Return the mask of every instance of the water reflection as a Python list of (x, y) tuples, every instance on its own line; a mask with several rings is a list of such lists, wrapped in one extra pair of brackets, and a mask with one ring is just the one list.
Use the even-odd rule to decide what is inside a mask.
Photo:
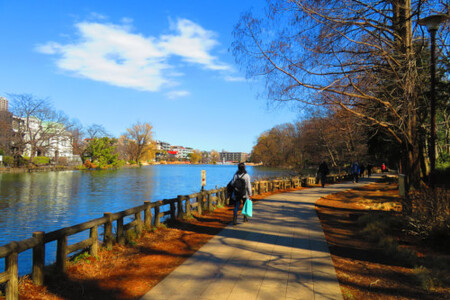
[[(159, 165), (117, 170), (95, 171), (68, 171), (37, 173), (0, 174), (0, 221), (3, 231), (0, 240), (1, 245), (31, 237), (33, 231), (42, 231), (49, 232), (60, 228), (77, 224), (102, 216), (104, 212), (116, 212), (140, 205), (146, 200), (155, 201), (193, 193), (200, 190), (201, 170), (205, 169), (207, 174), (206, 189), (211, 189), (217, 186), (225, 186), (236, 170), (236, 166), (188, 165)], [(279, 170), (248, 167), (249, 174), (253, 177), (270, 177), (285, 173)], [(54, 261), (54, 246), (47, 247), (47, 263)], [(20, 274), (30, 272), (30, 263), (20, 262)], [(31, 260), (30, 254), (21, 255), (21, 260)], [(0, 268), (4, 267), (0, 262)]]

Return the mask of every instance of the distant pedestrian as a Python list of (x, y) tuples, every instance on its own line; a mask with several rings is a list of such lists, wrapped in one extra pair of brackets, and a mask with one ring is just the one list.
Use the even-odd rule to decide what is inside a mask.
[(361, 164), (360, 167), (360, 177), (363, 178), (364, 176), (365, 167), (364, 164)]
[[(251, 180), (249, 175), (246, 171), (244, 163), (238, 163), (238, 171), (234, 175), (229, 185), (233, 186), (233, 195), (235, 203), (233, 219), (233, 224), (236, 225), (237, 223), (237, 216), (241, 203), (245, 203), (246, 200), (251, 198), (252, 194), (251, 185)], [(248, 222), (247, 216), (244, 216), (244, 222)]]
[(318, 174), (320, 176), (322, 188), (324, 188), (326, 181), (326, 177), (329, 173), (329, 169), (325, 161), (324, 161), (319, 165)]
[(371, 176), (372, 172), (373, 165), (369, 163), (367, 166), (368, 176), (369, 178)]
[(351, 168), (352, 173), (353, 177), (353, 183), (358, 183), (359, 179), (360, 168), (359, 163), (355, 160), (352, 165)]
[(385, 164), (386, 163), (382, 163), (381, 168), (382, 172), (387, 172), (387, 168)]

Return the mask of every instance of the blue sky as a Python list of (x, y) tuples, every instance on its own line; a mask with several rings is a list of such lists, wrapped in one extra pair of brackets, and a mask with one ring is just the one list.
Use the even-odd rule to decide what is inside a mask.
[(0, 0), (0, 37), (2, 44), (0, 48), (0, 96), (8, 97), (10, 93), (20, 94), (27, 93), (42, 98), (49, 98), (57, 110), (62, 110), (71, 118), (77, 119), (85, 126), (95, 123), (103, 125), (113, 136), (118, 136), (136, 121), (152, 123), (154, 130), (154, 138), (176, 145), (187, 146), (202, 150), (220, 150), (250, 152), (259, 134), (275, 125), (293, 121), (297, 115), (297, 110), (288, 107), (268, 108), (266, 99), (256, 96), (264, 91), (262, 82), (246, 80), (228, 49), (233, 41), (232, 31), (241, 14), (249, 9), (260, 9), (265, 0), (238, 0), (216, 1), (212, 0), (130, 1), (108, 1), (64, 0), (28, 1)]

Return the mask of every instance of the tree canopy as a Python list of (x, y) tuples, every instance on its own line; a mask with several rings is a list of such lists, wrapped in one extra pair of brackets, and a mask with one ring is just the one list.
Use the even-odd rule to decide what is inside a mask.
[(131, 159), (138, 163), (142, 158), (146, 152), (152, 148), (152, 126), (148, 123), (137, 122), (127, 129), (127, 133), (122, 136), (122, 141), (124, 145), (125, 150), (129, 157)]
[[(403, 171), (407, 173), (412, 183), (417, 185), (420, 174), (419, 162), (420, 144), (418, 112), (424, 109), (423, 97), (427, 89), (421, 76), (425, 73), (417, 62), (427, 48), (423, 42), (424, 30), (417, 25), (417, 19), (434, 11), (443, 11), (447, 9), (444, 3), (433, 3), (423, 0), (366, 1), (354, 0), (331, 1), (319, 0), (267, 0), (268, 7), (265, 15), (260, 16), (250, 12), (242, 16), (234, 31), (235, 39), (232, 46), (232, 50), (237, 62), (245, 68), (248, 77), (264, 76), (267, 96), (274, 101), (296, 101), (303, 104), (328, 108), (337, 107), (363, 120), (365, 124), (389, 135), (393, 142), (397, 143), (404, 159), (402, 163)], [(448, 54), (447, 49), (441, 45), (442, 52)], [(448, 31), (448, 25), (444, 30)]]

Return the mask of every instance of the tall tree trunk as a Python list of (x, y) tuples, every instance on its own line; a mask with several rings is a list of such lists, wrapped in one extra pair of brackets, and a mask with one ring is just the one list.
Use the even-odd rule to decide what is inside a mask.
[(395, 38), (398, 52), (403, 62), (400, 73), (404, 75), (401, 79), (403, 83), (403, 93), (406, 104), (407, 122), (404, 131), (404, 146), (406, 146), (406, 165), (404, 169), (407, 173), (409, 185), (418, 188), (420, 185), (420, 169), (419, 148), (417, 126), (417, 95), (415, 91), (416, 81), (417, 80), (414, 53), (412, 45), (411, 0), (392, 0), (393, 10), (394, 14), (393, 19), (393, 27), (396, 34)]

